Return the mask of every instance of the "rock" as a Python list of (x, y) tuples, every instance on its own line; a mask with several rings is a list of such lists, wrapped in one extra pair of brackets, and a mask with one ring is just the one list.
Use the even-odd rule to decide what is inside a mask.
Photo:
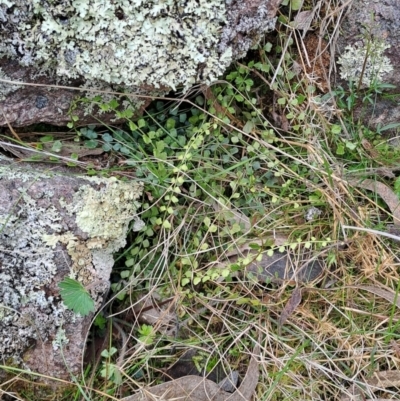
[(42, 374), (65, 379), (70, 379), (70, 373), (80, 374), (82, 356), (93, 313), (83, 318), (67, 309), (60, 297), (58, 284), (66, 275), (79, 281), (88, 289), (97, 309), (100, 307), (109, 288), (109, 278), (113, 263), (113, 253), (124, 246), (129, 222), (134, 219), (142, 189), (141, 182), (121, 182), (114, 178), (81, 177), (72, 173), (71, 169), (42, 167), (13, 163), (2, 159), (0, 164), (0, 277), (2, 285), (0, 289), (0, 353), (2, 360)]
[[(120, 100), (121, 108), (131, 107), (134, 113), (140, 113), (152, 98), (180, 88), (186, 91), (196, 84), (210, 83), (218, 78), (234, 60), (244, 56), (250, 47), (257, 43), (265, 32), (274, 28), (276, 11), (281, 0), (218, 0), (202, 1), (190, 0), (160, 1), (91, 0), (83, 1), (61, 0), (56, 3), (49, 0), (2, 0), (0, 4), (0, 31), (2, 38), (0, 49), (0, 106), (8, 120), (15, 127), (41, 122), (63, 125), (70, 119), (68, 111), (79, 95), (93, 99), (97, 94), (90, 89), (134, 94), (128, 103), (127, 98)], [(84, 107), (75, 108), (74, 114), (78, 116), (80, 123), (98, 122), (95, 117), (105, 122), (113, 122), (114, 113), (102, 114), (91, 102)], [(101, 103), (109, 101), (116, 95), (101, 93)], [(47, 88), (43, 86), (23, 86), (22, 83), (62, 86), (58, 88)], [(84, 89), (83, 93), (67, 90), (70, 86)], [(0, 112), (0, 125), (7, 124), (6, 118)], [(9, 82), (21, 82), (20, 86)]]
[(282, 253), (277, 252), (270, 256), (264, 252), (260, 261), (255, 261), (248, 264), (245, 268), (246, 276), (250, 278), (254, 278), (260, 282), (267, 283), (272, 282), (280, 284), (284, 282), (303, 283), (308, 283), (314, 281), (324, 273), (323, 265), (323, 261), (318, 259), (314, 260), (310, 252), (303, 252), (300, 259), (297, 255), (287, 251)]
[[(366, 76), (368, 77), (368, 70), (378, 65), (383, 66), (386, 71), (381, 74), (380, 81), (397, 86), (391, 93), (397, 93), (400, 86), (400, 55), (398, 51), (400, 44), (400, 9), (398, 0), (384, 0), (380, 1), (370, 0), (354, 0), (351, 4), (345, 19), (340, 28), (341, 32), (337, 44), (337, 54), (342, 57), (349, 51), (349, 46), (352, 50), (351, 56), (356, 77), (360, 77), (364, 59), (361, 53), (354, 49), (364, 49), (368, 41), (368, 37), (372, 37), (371, 48)], [(374, 105), (360, 106), (355, 114), (357, 118), (361, 118), (365, 124), (374, 129), (393, 123), (400, 122), (400, 104), (398, 100), (378, 99)], [(383, 51), (382, 57), (377, 57), (377, 50), (381, 44), (387, 47)], [(385, 67), (385, 61), (383, 57), (387, 57), (390, 62), (392, 69)], [(342, 65), (338, 70), (344, 70)]]

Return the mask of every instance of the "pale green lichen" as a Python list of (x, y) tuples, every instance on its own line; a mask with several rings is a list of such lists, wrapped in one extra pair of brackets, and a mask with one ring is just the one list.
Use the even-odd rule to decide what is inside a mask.
[(65, 330), (61, 327), (59, 327), (56, 334), (55, 338), (52, 342), (53, 348), (53, 350), (58, 350), (59, 348), (63, 348), (69, 343), (69, 339), (67, 338)]
[(74, 195), (74, 202), (70, 205), (66, 206), (68, 211), (75, 214), (77, 226), (91, 238), (96, 238), (108, 241), (116, 241), (119, 248), (125, 244), (120, 243), (121, 239), (125, 241), (124, 235), (127, 231), (128, 225), (135, 215), (136, 210), (139, 205), (136, 201), (142, 192), (143, 187), (142, 183), (126, 183), (111, 179), (102, 190), (95, 190), (89, 186), (82, 186), (78, 192)]
[(70, 276), (79, 280), (86, 284), (93, 280), (96, 271), (105, 272), (112, 261), (112, 254), (126, 244), (126, 235), (130, 221), (137, 218), (136, 211), (139, 206), (137, 200), (143, 191), (143, 184), (139, 182), (121, 182), (113, 178), (105, 180), (93, 177), (87, 179), (102, 184), (103, 188), (96, 190), (89, 185), (84, 185), (76, 192), (72, 204), (60, 199), (60, 203), (75, 219), (77, 225), (87, 237), (84, 241), (69, 233), (42, 236), (47, 245), (54, 246), (58, 243), (64, 244), (72, 261)]
[(381, 41), (371, 41), (364, 44), (355, 44), (352, 46), (347, 46), (344, 53), (339, 58), (337, 63), (341, 65), (340, 70), (340, 75), (342, 79), (357, 83), (362, 73), (362, 87), (369, 87), (373, 81), (382, 82), (385, 75), (393, 70), (390, 59), (383, 52), (391, 46)]

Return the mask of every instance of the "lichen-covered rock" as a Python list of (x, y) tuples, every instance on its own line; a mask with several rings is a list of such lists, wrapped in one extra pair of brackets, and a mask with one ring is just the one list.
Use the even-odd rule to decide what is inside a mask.
[[(0, 0), (0, 33), (2, 40), (0, 47), (0, 58), (5, 57), (18, 62), (20, 66), (30, 68), (31, 82), (44, 77), (50, 77), (54, 84), (70, 85), (73, 81), (88, 88), (92, 87), (103, 88), (105, 84), (112, 90), (122, 89), (127, 92), (143, 94), (143, 88), (157, 89), (161, 94), (179, 87), (185, 91), (195, 84), (209, 83), (217, 79), (234, 59), (244, 56), (249, 48), (258, 42), (263, 33), (274, 28), (277, 8), (281, 0), (89, 0)], [(10, 115), (9, 121), (17, 125), (23, 125), (22, 120)], [(3, 71), (3, 75), (13, 78), (10, 71)], [(4, 123), (0, 115), (0, 125)], [(3, 107), (8, 108), (5, 101)]]
[(109, 289), (109, 278), (113, 262), (112, 253), (124, 245), (129, 222), (136, 217), (137, 201), (142, 191), (142, 184), (137, 182), (121, 182), (115, 179), (85, 178), (73, 175), (68, 171), (38, 169), (0, 161), (0, 279), (2, 284), (0, 288), (0, 353), (2, 359), (44, 374), (67, 378), (71, 372), (78, 373), (81, 366), (81, 359), (92, 316), (82, 317), (67, 309), (60, 298), (58, 284), (66, 275), (76, 279), (89, 289), (98, 309)]
[(228, 46), (220, 52), (216, 50), (219, 34), (226, 22), (226, 9), (223, 1), (210, 1), (138, 0), (134, 1), (124, 0), (115, 1), (105, 0), (64, 0), (55, 2), (50, 0), (16, 0), (12, 2), (8, 0), (2, 5), (3, 15), (7, 13), (5, 28), (6, 34), (0, 49), (0, 54), (19, 60), (22, 66), (38, 66), (44, 71), (51, 71), (59, 77), (72, 78), (82, 77), (87, 80), (100, 80), (108, 83), (140, 86), (146, 84), (156, 87), (166, 87), (174, 89), (179, 85), (183, 85), (186, 89), (195, 83), (200, 63), (204, 65), (203, 72), (205, 79), (214, 80), (232, 61), (232, 48)]
[[(342, 74), (344, 78), (352, 77), (356, 79), (356, 85), (358, 85), (357, 77), (360, 78), (367, 48), (369, 48), (368, 58), (365, 67), (367, 71), (363, 80), (364, 86), (368, 86), (375, 77), (381, 82), (394, 85), (393, 93), (398, 93), (400, 86), (400, 54), (398, 50), (400, 46), (400, 9), (398, 0), (353, 0), (341, 27), (337, 44), (337, 51), (340, 60), (345, 62), (344, 69), (342, 64)], [(355, 111), (355, 116), (361, 119), (372, 128), (398, 122), (400, 118), (400, 106), (398, 101), (378, 98), (374, 104), (368, 106), (364, 105)]]

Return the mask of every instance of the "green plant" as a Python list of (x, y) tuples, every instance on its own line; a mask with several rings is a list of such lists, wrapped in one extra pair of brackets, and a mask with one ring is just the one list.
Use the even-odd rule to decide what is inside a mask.
[(79, 281), (72, 279), (66, 276), (58, 285), (60, 289), (60, 294), (63, 301), (65, 305), (76, 313), (82, 315), (80, 316), (85, 316), (94, 311), (94, 302), (90, 295), (83, 285)]
[(139, 341), (145, 345), (148, 346), (153, 344), (155, 337), (156, 334), (153, 327), (149, 325), (144, 324), (143, 323), (138, 330), (139, 338), (138, 336), (138, 341)]
[(122, 377), (120, 372), (120, 368), (117, 365), (110, 362), (111, 358), (117, 353), (117, 349), (115, 347), (111, 347), (109, 350), (105, 349), (101, 352), (101, 356), (105, 359), (102, 363), (102, 367), (100, 372), (102, 377), (113, 382), (118, 385), (122, 383)]

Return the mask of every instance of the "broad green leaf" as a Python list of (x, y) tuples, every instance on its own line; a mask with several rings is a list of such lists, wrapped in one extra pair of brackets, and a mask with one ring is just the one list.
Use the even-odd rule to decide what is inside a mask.
[(102, 135), (102, 139), (106, 142), (111, 142), (113, 141), (113, 137), (108, 133), (106, 133)]
[(62, 148), (62, 142), (60, 140), (56, 140), (58, 141), (55, 141), (51, 149), (52, 151), (56, 152), (60, 152)]
[(145, 120), (144, 119), (140, 119), (139, 118), (138, 123), (139, 128), (142, 128), (146, 126), (147, 125)]
[(291, 0), (291, 5), (290, 3), (291, 10), (295, 11), (300, 9), (302, 5), (303, 1), (304, 0)]
[(171, 224), (168, 220), (164, 220), (162, 224), (165, 229), (169, 229), (171, 228)]
[(94, 139), (92, 139), (84, 141), (84, 144), (86, 148), (91, 149), (95, 149), (98, 145), (98, 141)]
[(54, 137), (51, 135), (48, 135), (44, 136), (39, 139), (41, 141), (39, 142), (45, 143), (50, 142), (54, 140)]
[(129, 123), (129, 127), (131, 131), (135, 131), (139, 128), (138, 127), (134, 122), (130, 121)]
[(107, 358), (111, 357), (113, 355), (117, 352), (117, 349), (115, 347), (111, 347), (110, 350), (105, 349), (101, 352), (101, 356)]
[(76, 313), (78, 313), (82, 316), (86, 316), (91, 312), (95, 312), (94, 302), (89, 293), (79, 281), (72, 279), (66, 276), (58, 285), (60, 289), (60, 294), (63, 301), (65, 305)]
[(341, 126), (339, 125), (333, 124), (331, 128), (331, 133), (337, 135), (341, 133)]

